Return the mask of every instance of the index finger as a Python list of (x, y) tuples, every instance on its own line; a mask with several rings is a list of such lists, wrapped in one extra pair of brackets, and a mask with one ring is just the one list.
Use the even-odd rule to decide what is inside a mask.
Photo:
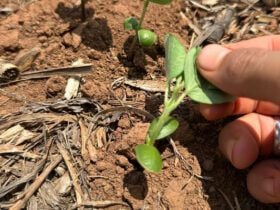
[(245, 48), (259, 48), (274, 51), (279, 51), (280, 49), (280, 35), (269, 35), (271, 36), (266, 36), (255, 38), (248, 40), (242, 41), (235, 43), (227, 44), (223, 46), (227, 48), (233, 50)]
[(264, 101), (259, 101), (252, 99), (239, 97), (236, 101), (230, 103), (215, 105), (211, 105), (201, 104), (199, 105), (199, 109), (202, 115), (208, 120), (214, 120), (221, 119), (228, 116), (237, 115), (241, 115), (255, 112), (256, 113), (267, 115), (275, 116), (276, 115), (280, 115), (280, 105), (277, 104), (272, 102)]

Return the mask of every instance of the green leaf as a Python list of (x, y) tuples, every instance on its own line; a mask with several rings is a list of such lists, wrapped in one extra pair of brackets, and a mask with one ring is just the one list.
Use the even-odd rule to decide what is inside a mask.
[(141, 29), (139, 30), (138, 31), (138, 36), (139, 44), (142, 46), (149, 47), (147, 46), (152, 46), (157, 40), (157, 35), (153, 32), (149, 30), (145, 29)]
[(141, 166), (145, 169), (150, 172), (154, 172), (156, 173), (160, 172), (163, 166), (163, 164), (159, 151), (154, 146), (145, 144), (140, 144), (135, 147), (136, 157)]
[(127, 30), (137, 30), (139, 26), (139, 24), (136, 18), (132, 17), (128, 17), (130, 18), (126, 18), (123, 24), (124, 24), (124, 29)]
[(199, 103), (210, 104), (219, 104), (228, 102), (232, 101), (236, 98), (235, 97), (224, 92), (214, 86), (201, 76), (198, 71), (196, 65), (196, 58), (200, 50), (199, 46), (194, 48), (190, 49), (188, 53), (187, 54), (185, 63), (184, 72), (185, 88), (187, 92), (189, 97), (193, 100)]
[(169, 4), (173, 1), (171, 0), (150, 0), (150, 2), (151, 2), (163, 5), (168, 4)]
[(184, 47), (176, 37), (170, 34), (166, 36), (165, 41), (165, 65), (167, 73), (167, 78), (169, 82), (174, 78), (175, 78), (181, 74), (183, 73), (185, 60), (186, 54), (185, 49)]
[[(178, 127), (179, 127), (179, 123), (175, 118), (171, 117), (169, 117), (165, 124), (163, 126), (159, 134), (156, 138), (158, 140), (162, 139), (170, 135), (175, 132)], [(155, 118), (152, 122), (149, 128), (149, 137), (151, 133), (155, 131), (156, 127), (158, 126), (158, 122), (159, 118)]]

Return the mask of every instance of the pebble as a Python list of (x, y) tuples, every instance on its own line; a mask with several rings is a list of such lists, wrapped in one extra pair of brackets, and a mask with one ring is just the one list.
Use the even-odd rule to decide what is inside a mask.
[(102, 57), (101, 53), (96, 50), (92, 49), (88, 52), (88, 55), (87, 53), (88, 58), (95, 60), (100, 60)]
[(47, 80), (46, 85), (46, 89), (49, 94), (54, 95), (58, 94), (60, 92), (64, 91), (66, 84), (66, 79), (64, 77), (60, 76), (55, 76), (51, 77)]
[(45, 36), (41, 36), (38, 38), (39, 42), (43, 43), (47, 41), (47, 37)]
[(127, 118), (123, 118), (118, 121), (118, 126), (125, 129), (126, 128), (130, 128), (131, 127), (131, 123), (129, 119)]
[(82, 41), (82, 39), (80, 35), (73, 33), (66, 33), (63, 37), (63, 44), (66, 46), (70, 46), (74, 48), (78, 48), (80, 45)]
[(108, 167), (108, 163), (104, 161), (98, 161), (96, 164), (96, 170), (101, 172), (102, 171), (106, 170)]
[(121, 155), (117, 155), (119, 156), (116, 156), (116, 164), (124, 168), (127, 168), (130, 164), (128, 160), (125, 156)]
[(10, 30), (3, 32), (0, 33), (0, 48), (2, 47), (6, 50), (12, 51), (16, 51), (19, 47), (19, 31), (15, 29), (16, 30)]

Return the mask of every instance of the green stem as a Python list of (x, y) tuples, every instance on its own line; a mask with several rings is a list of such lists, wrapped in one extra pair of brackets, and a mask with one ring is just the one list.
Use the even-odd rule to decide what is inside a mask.
[(133, 40), (129, 50), (128, 53), (128, 58), (129, 60), (132, 59), (133, 52), (138, 39), (138, 30), (142, 28), (143, 20), (144, 22), (145, 15), (147, 11), (148, 6), (150, 2), (150, 0), (145, 0), (144, 3), (144, 4), (141, 15), (140, 20), (138, 27), (135, 31), (135, 36)]
[(145, 16), (145, 15), (147, 11), (148, 6), (150, 2), (149, 0), (145, 0), (144, 3), (143, 9), (142, 12), (140, 19), (138, 30), (141, 29)]
[(168, 109), (164, 109), (164, 110), (158, 119), (157, 123), (155, 127), (157, 128), (151, 133), (148, 132), (146, 142), (147, 144), (152, 145), (154, 144), (157, 137), (159, 136), (160, 132), (162, 129), (164, 125), (168, 119), (171, 112), (170, 113)]
[(148, 134), (146, 138), (146, 143), (150, 145), (152, 145), (154, 144), (156, 139), (159, 135), (163, 127), (168, 120), (170, 115), (178, 106), (183, 100), (186, 95), (186, 92), (180, 93), (184, 88), (183, 78), (182, 77), (178, 77), (176, 81), (176, 84), (172, 93), (172, 95), (170, 99), (168, 99), (167, 92), (166, 90), (165, 95), (164, 109), (157, 122), (155, 126), (155, 129), (153, 129), (152, 133), (148, 132)]

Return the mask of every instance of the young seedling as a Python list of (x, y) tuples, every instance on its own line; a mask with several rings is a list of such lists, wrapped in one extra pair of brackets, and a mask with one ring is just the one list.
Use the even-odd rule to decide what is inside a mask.
[(154, 119), (151, 123), (146, 137), (145, 144), (137, 145), (135, 149), (137, 159), (142, 167), (151, 172), (160, 172), (162, 168), (163, 163), (159, 152), (154, 145), (157, 140), (161, 140), (175, 132), (179, 125), (179, 122), (169, 115), (174, 111), (187, 95), (196, 102), (207, 104), (219, 104), (228, 102), (234, 100), (234, 97), (223, 92), (204, 79), (198, 72), (196, 66), (196, 58), (201, 48), (197, 47), (193, 48), (186, 52), (184, 47), (176, 37), (172, 35), (167, 35), (165, 41), (165, 47), (166, 55), (165, 59), (167, 74), (167, 83), (164, 101), (164, 109), (160, 116)]
[(144, 2), (141, 17), (139, 23), (136, 18), (132, 17), (127, 18), (124, 22), (124, 26), (125, 30), (134, 30), (135, 32), (135, 36), (129, 49), (128, 54), (128, 58), (131, 58), (137, 42), (137, 39), (140, 46), (148, 47), (151, 46), (156, 43), (157, 39), (157, 35), (153, 32), (151, 30), (145, 29), (142, 28), (143, 22), (150, 2), (162, 5), (169, 4), (173, 1), (171, 0), (144, 0)]

